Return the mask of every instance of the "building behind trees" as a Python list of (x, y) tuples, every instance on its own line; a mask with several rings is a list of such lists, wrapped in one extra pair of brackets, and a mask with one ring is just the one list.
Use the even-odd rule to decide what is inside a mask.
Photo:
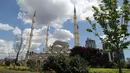
[(87, 47), (85, 48), (96, 48), (96, 44), (95, 40), (91, 39), (92, 38), (87, 38), (85, 46)]

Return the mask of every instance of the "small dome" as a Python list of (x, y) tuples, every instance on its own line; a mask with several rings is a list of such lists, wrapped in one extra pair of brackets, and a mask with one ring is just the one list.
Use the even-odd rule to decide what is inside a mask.
[(56, 53), (58, 52), (53, 52)]
[(47, 52), (42, 52), (45, 54)]
[(59, 52), (62, 53), (63, 53), (63, 51)]
[(70, 53), (70, 51), (65, 51), (68, 53)]
[(54, 45), (57, 47), (63, 47), (60, 45)]
[(48, 53), (51, 53), (49, 50)]

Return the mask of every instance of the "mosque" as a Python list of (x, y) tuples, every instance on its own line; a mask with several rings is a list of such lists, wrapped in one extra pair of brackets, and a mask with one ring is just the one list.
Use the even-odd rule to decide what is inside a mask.
[[(70, 51), (69, 44), (66, 42), (58, 40), (55, 41), (52, 46), (48, 46), (48, 41), (49, 31), (49, 27), (48, 25), (46, 35), (46, 39), (45, 48), (42, 53), (35, 53), (31, 52), (28, 56), (28, 59), (36, 59), (34, 60), (39, 59), (45, 60), (43, 59), (45, 59), (49, 56), (54, 55), (52, 56), (59, 55), (69, 56)], [(76, 22), (77, 21), (76, 8), (74, 5), (74, 15), (73, 20), (74, 18), (74, 45), (76, 46), (80, 46), (79, 39), (79, 35), (78, 26)]]

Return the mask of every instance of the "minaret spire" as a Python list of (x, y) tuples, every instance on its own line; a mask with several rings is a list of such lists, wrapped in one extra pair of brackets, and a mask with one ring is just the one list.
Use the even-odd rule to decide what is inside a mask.
[(76, 8), (74, 4), (74, 13), (76, 13)]
[(46, 37), (46, 41), (45, 48), (45, 52), (48, 52), (49, 51), (48, 47), (48, 43), (49, 31), (49, 25), (47, 26)]
[(74, 40), (75, 46), (80, 46), (79, 39), (79, 34), (77, 22), (77, 21), (76, 8), (74, 4), (74, 18), (73, 16), (74, 22)]
[(31, 45), (33, 34), (34, 27), (36, 14), (36, 12), (35, 10), (32, 20), (32, 24), (30, 34), (29, 42), (27, 52), (25, 58), (25, 62), (27, 62), (29, 57), (29, 53)]

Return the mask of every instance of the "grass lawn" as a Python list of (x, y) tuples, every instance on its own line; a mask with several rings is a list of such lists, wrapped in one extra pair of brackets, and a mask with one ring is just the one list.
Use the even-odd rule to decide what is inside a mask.
[[(106, 68), (89, 68), (89, 72), (92, 73), (118, 73), (118, 69)], [(39, 73), (37, 72), (24, 71), (19, 71), (9, 70), (10, 67), (13, 67), (11, 66), (9, 67), (5, 66), (0, 66), (0, 73)], [(123, 73), (130, 73), (130, 69), (122, 69)], [(23, 69), (28, 67), (20, 66), (15, 67), (18, 68)]]
[[(36, 72), (24, 71), (20, 71), (8, 70), (9, 68), (13, 68), (13, 66), (0, 66), (0, 73), (38, 73)], [(16, 66), (16, 68), (18, 68), (23, 69), (28, 67), (20, 66)]]
[(35, 72), (23, 71), (17, 71), (4, 69), (2, 70), (1, 68), (0, 73), (37, 73), (39, 72)]
[[(90, 73), (118, 73), (118, 70), (117, 69), (113, 69), (107, 68), (109, 69), (99, 68), (91, 68), (90, 71)], [(25, 71), (17, 71), (4, 69), (2, 70), (1, 68), (0, 73), (37, 73), (39, 72), (35, 72)], [(130, 73), (130, 68), (129, 70), (127, 69), (123, 69), (123, 73)]]
[[(99, 73), (119, 73), (118, 70), (119, 69), (106, 68), (90, 68), (89, 71), (91, 73), (96, 73), (94, 72)], [(123, 73), (130, 73), (130, 69), (122, 69)]]

